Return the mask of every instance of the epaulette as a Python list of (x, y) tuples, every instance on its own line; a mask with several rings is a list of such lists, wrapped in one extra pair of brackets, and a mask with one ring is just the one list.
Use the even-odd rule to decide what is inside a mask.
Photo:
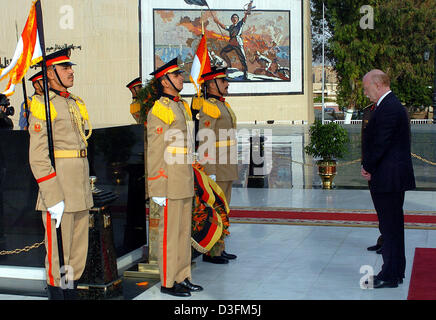
[(195, 95), (192, 99), (192, 109), (195, 110), (200, 110), (203, 105), (204, 98), (202, 97), (195, 97)]
[(173, 112), (170, 106), (169, 105), (170, 101), (168, 98), (164, 97), (164, 98), (160, 100), (156, 100), (153, 107), (151, 111), (153, 115), (160, 119), (161, 120), (165, 123), (169, 125), (176, 120)]
[[(35, 94), (32, 98), (30, 105), (30, 111), (32, 115), (36, 118), (40, 120), (46, 121), (46, 114), (44, 96), (36, 95)], [(50, 101), (57, 95), (51, 91), (49, 95), (50, 105), (50, 115), (52, 122), (57, 116), (57, 112), (52, 102)]]
[(130, 113), (132, 114), (136, 113), (140, 111), (140, 103), (136, 102), (132, 102), (134, 103), (131, 103), (130, 108)]
[(216, 105), (217, 100), (213, 98), (209, 98), (211, 99), (205, 100), (203, 101), (203, 105), (202, 109), (205, 114), (211, 117), (216, 119), (220, 117), (221, 113), (217, 104)]
[(79, 97), (72, 94), (70, 94), (70, 96), (74, 101), (75, 99), (76, 104), (78, 105), (79, 109), (81, 115), (84, 120), (89, 120), (89, 114), (88, 114), (86, 106), (83, 100)]

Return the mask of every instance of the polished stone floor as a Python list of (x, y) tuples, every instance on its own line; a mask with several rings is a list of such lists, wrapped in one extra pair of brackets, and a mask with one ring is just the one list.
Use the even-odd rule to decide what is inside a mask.
[[(192, 272), (192, 281), (201, 285), (206, 289), (202, 292), (193, 294), (188, 300), (312, 300), (406, 300), (407, 296), (415, 248), (420, 247), (436, 247), (436, 230), (405, 229), (407, 267), (405, 282), (397, 288), (389, 289), (361, 289), (361, 283), (371, 272), (378, 273), (382, 263), (382, 257), (365, 249), (374, 244), (379, 234), (378, 229), (369, 227), (342, 227), (253, 224), (233, 223), (230, 228), (231, 234), (226, 243), (228, 252), (237, 254), (238, 258), (226, 265), (216, 265), (204, 262), (198, 257)], [(235, 188), (233, 192), (232, 206), (315, 208), (372, 209), (372, 204), (367, 190), (346, 190), (288, 189), (241, 189)], [(404, 210), (421, 211), (436, 211), (436, 192), (412, 191), (406, 193)], [(130, 299), (141, 300), (152, 300), (183, 299), (161, 294), (159, 282)], [(0, 300), (45, 299), (38, 297), (6, 295), (0, 294)]]

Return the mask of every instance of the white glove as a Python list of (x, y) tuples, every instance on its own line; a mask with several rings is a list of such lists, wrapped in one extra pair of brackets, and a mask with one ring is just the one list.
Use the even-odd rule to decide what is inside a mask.
[(166, 197), (152, 197), (152, 201), (159, 205), (160, 206), (165, 206), (166, 204)]
[(215, 183), (216, 181), (216, 175), (211, 175), (209, 176)]
[(63, 213), (65, 208), (65, 204), (64, 201), (62, 201), (57, 204), (47, 209), (50, 214), (52, 219), (56, 219), (56, 227), (57, 229), (60, 225)]

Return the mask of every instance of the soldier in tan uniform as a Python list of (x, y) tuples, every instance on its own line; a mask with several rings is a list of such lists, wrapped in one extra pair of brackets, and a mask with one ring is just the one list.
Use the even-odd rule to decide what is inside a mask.
[(132, 101), (130, 105), (130, 112), (132, 116), (138, 125), (140, 122), (140, 104), (137, 98), (137, 93), (140, 89), (142, 85), (142, 82), (140, 77), (139, 77), (133, 80), (128, 84), (125, 86), (131, 91), (132, 97)]
[(183, 88), (183, 77), (177, 63), (177, 58), (169, 62), (152, 73), (159, 82), (160, 99), (156, 101), (153, 107), (148, 114), (147, 123), (148, 151), (147, 157), (148, 187), (150, 199), (160, 206), (159, 233), (159, 245), (158, 262), (160, 271), (161, 287), (162, 293), (178, 296), (191, 296), (190, 292), (203, 290), (202, 286), (191, 284), (191, 232), (192, 206), (194, 191), (192, 160), (194, 139), (193, 124), (189, 105), (179, 97), (179, 93)]
[(29, 111), (28, 109), (30, 105), (31, 100), (34, 95), (43, 95), (43, 76), (42, 71), (39, 71), (31, 77), (29, 79), (32, 83), (32, 85), (34, 89), (34, 94), (30, 97), (27, 100), (27, 110), (26, 107), (26, 102), (21, 103), (21, 109), (19, 123), (21, 130), (28, 130), (28, 119)]
[[(81, 276), (85, 267), (88, 247), (88, 235), (89, 209), (94, 205), (89, 180), (89, 167), (87, 157), (87, 140), (91, 134), (85, 137), (85, 123), (89, 121), (88, 113), (83, 100), (67, 91), (74, 84), (74, 73), (69, 56), (69, 50), (62, 50), (47, 56), (47, 76), (50, 89), (49, 96), (56, 170), (52, 167), (49, 155), (44, 96), (34, 95), (30, 106), (29, 131), (30, 137), (29, 158), (31, 169), (39, 187), (39, 193), (35, 210), (42, 211), (42, 217), (45, 230), (46, 262), (45, 260), (49, 299), (77, 299), (77, 281)], [(61, 227), (66, 278), (61, 280), (57, 243), (56, 229)]]
[[(211, 72), (203, 75), (204, 84), (206, 91), (205, 99), (199, 113), (199, 139), (202, 140), (202, 132), (207, 135), (207, 131), (215, 137), (215, 145), (211, 145), (209, 139), (202, 146), (201, 142), (198, 150), (200, 163), (204, 164), (205, 171), (219, 186), (223, 190), (228, 204), (230, 205), (233, 181), (238, 179), (237, 151), (236, 130), (236, 117), (228, 102), (226, 102), (224, 96), (228, 95), (228, 89), (229, 83), (226, 77), (226, 73), (227, 67), (222, 69), (215, 69)], [(203, 255), (203, 261), (220, 264), (228, 263), (228, 260), (236, 259), (236, 255), (227, 253), (224, 249), (220, 255), (212, 257), (209, 253)]]

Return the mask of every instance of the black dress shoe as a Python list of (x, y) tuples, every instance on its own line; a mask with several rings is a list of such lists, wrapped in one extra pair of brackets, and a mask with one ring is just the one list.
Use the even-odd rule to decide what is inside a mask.
[(213, 257), (204, 254), (203, 256), (203, 260), (204, 262), (208, 262), (216, 264), (228, 264), (229, 260), (221, 256), (217, 256)]
[(225, 259), (232, 260), (237, 258), (237, 256), (233, 254), (230, 254), (224, 251), (223, 251), (221, 255), (221, 257), (224, 257)]
[(47, 288), (48, 299), (51, 300), (65, 300), (64, 293), (64, 292), (60, 287), (56, 287), (48, 285)]
[(185, 280), (179, 283), (182, 286), (188, 289), (192, 292), (196, 292), (203, 291), (203, 287), (199, 286), (200, 285), (195, 285), (190, 282), (188, 278), (185, 279)]
[(398, 287), (398, 280), (392, 281), (386, 281), (375, 278), (373, 283), (373, 287), (374, 289), (383, 288), (394, 288)]
[(191, 296), (190, 291), (189, 289), (185, 287), (180, 284), (174, 283), (174, 286), (170, 288), (165, 287), (161, 286), (161, 293), (163, 293), (175, 296), (182, 297), (187, 297)]
[(377, 244), (376, 245), (368, 247), (367, 250), (370, 251), (376, 251), (380, 249), (381, 247), (381, 245)]
[(64, 296), (65, 300), (80, 300), (80, 298), (77, 289), (78, 285), (78, 281), (74, 281), (73, 284), (72, 288), (63, 289)]

